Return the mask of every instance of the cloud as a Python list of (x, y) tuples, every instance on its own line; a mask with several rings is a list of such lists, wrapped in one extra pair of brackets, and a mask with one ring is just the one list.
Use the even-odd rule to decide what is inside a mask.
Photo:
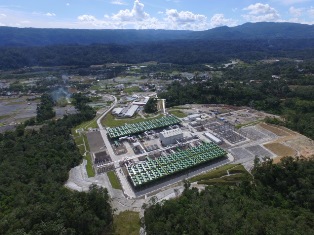
[(298, 4), (310, 1), (311, 0), (273, 0), (273, 1), (282, 3), (284, 5), (291, 5)]
[(232, 19), (229, 19), (225, 18), (223, 14), (216, 14), (210, 19), (210, 23), (211, 27), (216, 28), (214, 27), (225, 26), (235, 26), (237, 25), (237, 21)]
[(51, 13), (47, 12), (49, 13), (44, 14), (49, 17), (53, 17), (57, 15), (55, 13)]
[(166, 12), (167, 17), (170, 21), (175, 22), (179, 24), (192, 23), (199, 22), (203, 22), (207, 20), (207, 18), (205, 15), (195, 14), (189, 11), (183, 11), (179, 12), (175, 9), (167, 9)]
[(6, 16), (8, 15), (1, 13), (0, 13), (0, 19), (8, 17)]
[(70, 6), (70, 3), (66, 3), (66, 6)]
[(289, 8), (289, 10), (290, 14), (294, 16), (295, 17), (300, 17), (302, 14), (304, 9), (300, 8), (296, 8), (292, 6), (292, 7)]
[(81, 15), (77, 17), (78, 20), (82, 22), (96, 22), (97, 20), (95, 16), (89, 15)]
[(112, 0), (111, 3), (111, 4), (116, 5), (128, 5), (126, 3), (121, 0)]
[(195, 30), (199, 30), (208, 29), (209, 26), (206, 15), (196, 14), (195, 13), (188, 11), (179, 11), (175, 9), (167, 9), (165, 13), (166, 17), (164, 20), (165, 28), (168, 29), (182, 29)]
[(268, 5), (269, 4), (255, 3), (257, 4), (253, 4), (243, 9), (244, 11), (248, 11), (248, 13), (244, 15), (241, 15), (248, 21), (256, 22), (269, 21), (278, 21), (280, 17), (280, 16), (276, 9), (273, 8)]
[(131, 10), (127, 9), (125, 10), (121, 10), (111, 18), (115, 19), (113, 20), (126, 21), (142, 21), (149, 18), (150, 17), (149, 14), (144, 11), (144, 4), (139, 2), (139, 0), (135, 0), (133, 7)]
[(307, 11), (309, 15), (309, 16), (314, 18), (314, 8), (312, 7)]

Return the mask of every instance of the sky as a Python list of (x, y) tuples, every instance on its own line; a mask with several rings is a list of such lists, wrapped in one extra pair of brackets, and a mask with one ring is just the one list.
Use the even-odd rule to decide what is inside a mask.
[(24, 27), (47, 28), (71, 28), (94, 29), (162, 29), (185, 30), (205, 30), (221, 26), (236, 26), (248, 22), (291, 22), (307, 24), (314, 24), (314, 0), (261, 0), (257, 1), (247, 0), (0, 0), (0, 26)]

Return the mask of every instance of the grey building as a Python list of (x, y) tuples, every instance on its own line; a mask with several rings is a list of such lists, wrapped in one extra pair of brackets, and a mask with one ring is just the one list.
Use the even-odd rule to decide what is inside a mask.
[(181, 129), (177, 128), (178, 129), (166, 130), (165, 130), (159, 133), (159, 137), (161, 142), (163, 146), (166, 146), (171, 144), (175, 144), (176, 142), (176, 140), (181, 139), (183, 138), (183, 134)]

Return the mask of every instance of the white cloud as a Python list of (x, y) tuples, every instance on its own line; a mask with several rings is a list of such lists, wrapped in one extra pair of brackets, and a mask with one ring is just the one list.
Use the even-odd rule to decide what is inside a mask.
[(312, 7), (307, 11), (309, 15), (309, 16), (314, 18), (314, 7)]
[(278, 21), (280, 17), (280, 16), (276, 9), (273, 8), (268, 5), (269, 4), (255, 3), (257, 4), (253, 4), (243, 9), (243, 10), (248, 11), (248, 14), (243, 15), (243, 16), (246, 20), (254, 22), (269, 21)]
[(116, 5), (128, 5), (126, 3), (121, 0), (112, 0), (111, 3), (111, 4)]
[(167, 9), (165, 13), (166, 17), (164, 20), (164, 24), (166, 29), (176, 29), (197, 30), (201, 30), (208, 29), (209, 26), (206, 15), (196, 14), (195, 13), (188, 11), (179, 11), (175, 9)]
[(207, 18), (205, 15), (195, 14), (189, 11), (183, 11), (179, 12), (175, 9), (167, 9), (166, 11), (167, 19), (173, 22), (180, 24), (190, 23), (203, 22), (207, 20)]
[(144, 11), (144, 4), (139, 2), (139, 0), (135, 0), (133, 7), (131, 10), (127, 9), (123, 10), (121, 10), (111, 18), (115, 19), (113, 20), (126, 21), (142, 21), (149, 18), (150, 17), (149, 14)]
[(6, 14), (0, 13), (0, 20), (2, 18), (6, 18), (8, 16)]
[(57, 15), (55, 13), (51, 13), (47, 12), (49, 13), (44, 14), (49, 17), (53, 17)]
[(93, 22), (97, 21), (96, 17), (91, 15), (81, 15), (77, 17), (78, 20), (82, 22)]
[(302, 8), (296, 8), (292, 6), (292, 7), (289, 8), (289, 10), (290, 14), (294, 16), (295, 17), (300, 17), (302, 14), (304, 9)]
[(232, 19), (229, 19), (225, 18), (223, 14), (216, 14), (210, 19), (210, 23), (211, 27), (216, 28), (214, 27), (225, 26), (235, 26), (237, 25), (237, 21)]
[(287, 5), (291, 5), (307, 2), (311, 0), (274, 0), (272, 1), (283, 3), (281, 4)]

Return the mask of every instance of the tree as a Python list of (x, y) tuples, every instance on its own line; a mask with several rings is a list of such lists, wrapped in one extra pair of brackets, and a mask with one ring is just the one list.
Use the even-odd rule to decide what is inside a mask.
[(144, 107), (144, 111), (147, 113), (153, 113), (157, 112), (157, 99), (155, 98), (150, 98)]

